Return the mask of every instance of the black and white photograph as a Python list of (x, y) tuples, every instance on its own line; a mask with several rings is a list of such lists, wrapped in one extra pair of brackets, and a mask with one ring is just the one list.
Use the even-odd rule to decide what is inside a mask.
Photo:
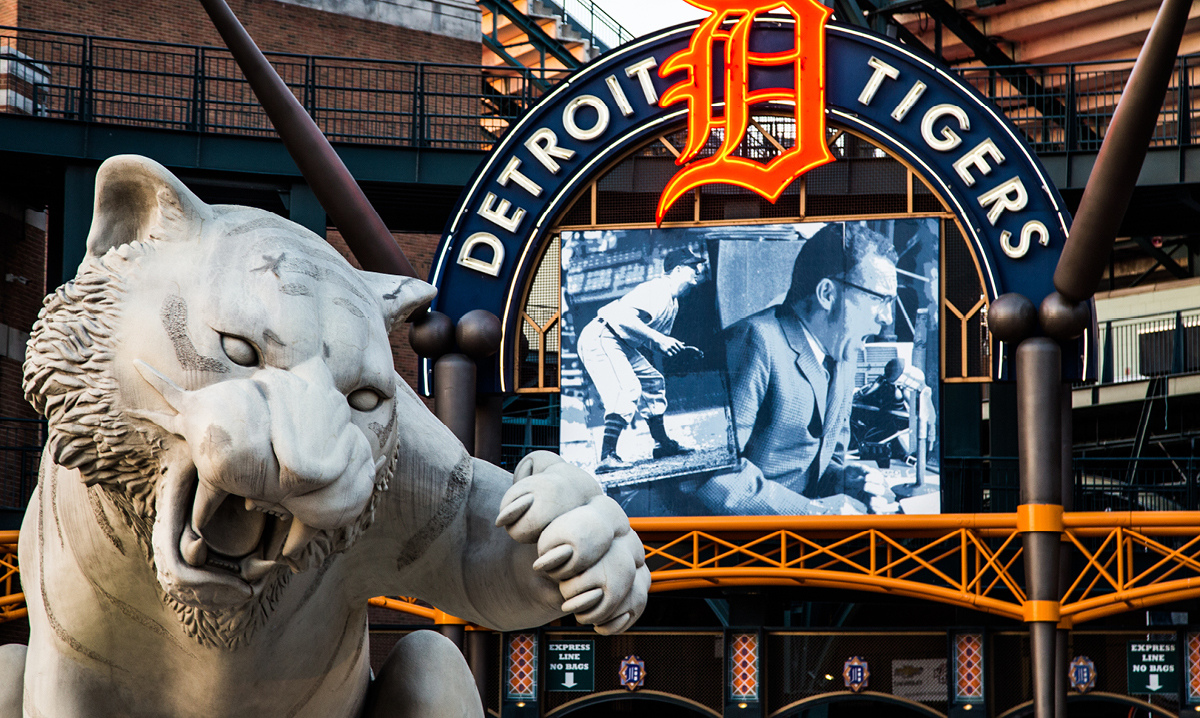
[(644, 486), (669, 479), (733, 467), (737, 462), (719, 326), (714, 321), (715, 295), (706, 242), (689, 229), (564, 232), (562, 236), (563, 290), (563, 353), (561, 451), (563, 457), (594, 472), (607, 487)]
[(564, 457), (590, 469), (631, 516), (937, 513), (940, 509), (937, 430), (939, 219), (918, 219), (637, 230), (566, 232), (562, 238), (564, 309), (561, 451)]

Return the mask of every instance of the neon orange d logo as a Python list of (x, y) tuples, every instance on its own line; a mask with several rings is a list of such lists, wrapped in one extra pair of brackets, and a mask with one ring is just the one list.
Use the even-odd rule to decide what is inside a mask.
[[(665, 107), (685, 99), (688, 104), (687, 143), (675, 163), (684, 167), (670, 180), (659, 199), (655, 220), (660, 225), (668, 209), (685, 193), (704, 184), (723, 183), (745, 187), (774, 203), (790, 183), (809, 170), (835, 160), (827, 146), (825, 132), (825, 23), (833, 11), (813, 0), (686, 0), (689, 4), (712, 13), (693, 33), (688, 47), (672, 55), (658, 70), (661, 77), (686, 69), (688, 77), (664, 92), (659, 105)], [(796, 142), (765, 164), (733, 155), (744, 140), (751, 120), (751, 105), (770, 102), (795, 104)], [(750, 33), (756, 15), (782, 7), (796, 20), (793, 49), (771, 53), (750, 51)], [(795, 89), (769, 87), (751, 91), (749, 84), (750, 66), (794, 66)], [(718, 44), (723, 46), (724, 72), (724, 116), (714, 117), (713, 56)], [(714, 154), (693, 162), (715, 129), (722, 128), (725, 134)]]

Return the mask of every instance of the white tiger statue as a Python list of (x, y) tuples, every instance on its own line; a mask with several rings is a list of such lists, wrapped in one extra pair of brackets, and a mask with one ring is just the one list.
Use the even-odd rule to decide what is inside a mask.
[(644, 609), (649, 581), (642, 546), (621, 510), (587, 473), (543, 452), (526, 457), (513, 475), (472, 457), (394, 371), (388, 336), (390, 328), (433, 297), (434, 288), (418, 280), (355, 270), (320, 236), (258, 208), (204, 204), (164, 167), (143, 157), (118, 155), (98, 169), (94, 220), (77, 277), (47, 298), (28, 347), (23, 381), (27, 397), (48, 420), (48, 442), (21, 534), (19, 554), (31, 630), (29, 646), (0, 646), (0, 718), (69, 718), (79, 716), (266, 717), (481, 716), (483, 711), (468, 668), (452, 642), (430, 631), (413, 634), (399, 644), (374, 680), (368, 663), (367, 599), (380, 594), (417, 596), (462, 619), (504, 631), (538, 625), (571, 612), (604, 635), (628, 629)]

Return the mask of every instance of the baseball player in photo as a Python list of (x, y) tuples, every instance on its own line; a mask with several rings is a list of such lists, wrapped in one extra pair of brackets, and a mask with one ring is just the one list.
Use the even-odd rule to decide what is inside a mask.
[(605, 305), (579, 334), (578, 354), (604, 406), (605, 424), (598, 473), (609, 472), (630, 466), (615, 453), (618, 439), (641, 405), (654, 443), (653, 455), (655, 459), (693, 452), (665, 434), (663, 419), (667, 406), (664, 377), (639, 350), (644, 347), (655, 349), (668, 356), (695, 349), (670, 336), (679, 307), (678, 300), (704, 279), (705, 260), (685, 247), (670, 250), (664, 257), (663, 275), (639, 284), (623, 296)]

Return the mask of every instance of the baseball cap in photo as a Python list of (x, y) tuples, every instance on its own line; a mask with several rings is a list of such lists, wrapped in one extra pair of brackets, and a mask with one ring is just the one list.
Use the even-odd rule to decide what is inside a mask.
[(670, 273), (674, 268), (684, 265), (696, 267), (704, 264), (704, 259), (695, 253), (688, 247), (681, 247), (670, 250), (666, 255), (664, 259), (664, 273)]

